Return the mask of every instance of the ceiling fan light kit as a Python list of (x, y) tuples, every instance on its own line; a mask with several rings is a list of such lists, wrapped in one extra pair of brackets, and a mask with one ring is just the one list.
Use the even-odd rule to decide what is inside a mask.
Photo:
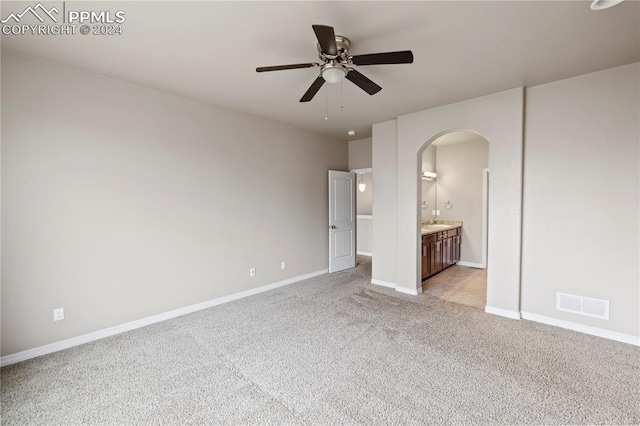
[(382, 88), (352, 67), (356, 66), (413, 63), (413, 55), (411, 51), (403, 51), (369, 54), (352, 56), (349, 52), (352, 43), (348, 38), (335, 34), (333, 27), (324, 25), (311, 25), (318, 41), (317, 48), (319, 57), (323, 63), (307, 63), (261, 67), (256, 68), (256, 72), (264, 72), (304, 68), (320, 68), (319, 75), (302, 97), (299, 102), (309, 102), (326, 82), (332, 84), (339, 83), (345, 78), (359, 87), (370, 95), (379, 92)]
[(590, 6), (591, 9), (596, 11), (601, 10), (607, 9), (616, 5), (622, 2), (624, 0), (593, 0), (593, 1)]
[(346, 75), (348, 71), (340, 65), (327, 64), (321, 68), (321, 75), (324, 80), (328, 83), (333, 84), (341, 82)]

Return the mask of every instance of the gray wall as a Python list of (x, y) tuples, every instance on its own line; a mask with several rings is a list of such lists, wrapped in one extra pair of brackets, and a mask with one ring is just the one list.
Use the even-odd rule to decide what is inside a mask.
[(376, 192), (373, 198), (373, 211), (375, 215), (372, 231), (373, 256), (372, 263), (372, 282), (377, 284), (395, 287), (397, 283), (397, 267), (396, 263), (397, 245), (397, 170), (394, 166), (397, 162), (397, 119), (373, 125), (372, 147), (373, 151), (372, 162), (374, 171), (373, 176), (373, 183)]
[[(397, 249), (395, 258), (396, 290), (414, 294), (422, 291), (419, 267), (421, 255), (419, 236), (421, 209), (419, 205), (420, 191), (420, 170), (423, 150), (432, 142), (441, 136), (455, 130), (472, 130), (489, 140), (491, 179), (489, 229), (489, 267), (487, 281), (487, 310), (502, 315), (519, 317), (520, 295), (520, 276), (522, 163), (524, 88), (517, 88), (399, 117), (395, 122), (395, 140), (389, 139), (385, 143), (396, 145), (393, 157), (389, 156), (378, 164), (376, 149), (385, 142), (376, 140), (375, 130), (373, 136), (375, 176), (382, 171), (388, 174), (395, 174), (394, 203), (382, 208), (396, 208), (395, 222), (391, 223), (377, 221), (379, 214), (375, 202), (379, 195), (378, 186), (374, 197), (374, 236), (378, 227), (396, 227)], [(374, 239), (374, 261), (377, 255)]]
[[(476, 140), (468, 142), (437, 146), (437, 204), (440, 211), (439, 219), (463, 221), (463, 233), (461, 251), (461, 261), (481, 266), (482, 260), (482, 203), (483, 181), (483, 169), (488, 167), (489, 144), (484, 138), (477, 136)], [(448, 199), (453, 207), (448, 211), (444, 205)]]
[(348, 142), (349, 168), (350, 170), (370, 168), (372, 167), (372, 138), (365, 138)]
[[(637, 63), (527, 89), (526, 106), (522, 288), (522, 311), (635, 336), (639, 335), (640, 308), (639, 245), (639, 212), (640, 68)], [(610, 301), (610, 317), (609, 321), (555, 310), (556, 291)]]
[(364, 255), (371, 256), (373, 251), (372, 246), (372, 217), (358, 217), (357, 222), (357, 253)]
[(366, 187), (364, 192), (356, 191), (357, 214), (362, 215), (372, 215), (372, 202), (373, 188), (372, 173), (357, 174), (357, 179), (356, 188), (361, 179), (366, 183)]
[[(373, 126), (373, 155), (376, 184), (372, 282), (393, 283), (398, 291), (406, 290), (419, 271), (417, 250), (419, 189), (416, 185), (424, 145), (453, 130), (475, 130), (489, 141), (490, 199), (487, 311), (514, 318), (524, 317), (636, 343), (640, 334), (640, 276), (638, 268), (639, 249), (640, 185), (639, 145), (640, 135), (640, 64), (633, 64), (526, 89), (526, 109), (521, 89), (503, 92), (405, 116)], [(610, 320), (605, 320), (555, 310), (556, 292), (607, 300), (610, 304)], [(520, 166), (524, 169), (522, 185), (520, 179)], [(522, 151), (522, 135), (526, 142)]]
[[(327, 169), (348, 169), (348, 143), (68, 67), (2, 52), (2, 355), (10, 354), (171, 310), (328, 268), (328, 237)], [(65, 307), (65, 321), (52, 322), (52, 308)], [(257, 268), (257, 277), (249, 278), (249, 267)], [(282, 260), (287, 261), (287, 270), (279, 269)]]

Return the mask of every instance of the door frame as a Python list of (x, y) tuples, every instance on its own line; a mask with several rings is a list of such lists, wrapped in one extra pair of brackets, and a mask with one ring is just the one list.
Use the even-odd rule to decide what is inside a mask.
[(483, 173), (482, 206), (482, 269), (486, 269), (488, 262), (488, 230), (489, 208), (489, 176), (490, 168), (483, 168), (482, 173)]
[[(353, 169), (349, 170), (353, 173), (356, 173), (356, 188), (358, 184), (357, 178), (358, 174), (370, 173), (373, 174), (373, 167), (365, 168)], [(356, 221), (355, 233), (356, 243), (356, 255), (358, 255), (358, 247), (357, 243), (358, 239), (358, 232), (357, 219), (361, 216), (365, 215), (357, 215), (357, 197), (358, 192), (356, 189), (356, 201), (355, 205)], [(371, 253), (366, 253), (362, 252), (361, 255), (366, 256), (373, 258), (373, 247)], [(373, 220), (373, 210), (372, 213), (367, 219)], [(373, 184), (372, 189), (373, 191)], [(357, 265), (357, 259), (356, 262)], [(372, 207), (373, 209), (373, 204)]]

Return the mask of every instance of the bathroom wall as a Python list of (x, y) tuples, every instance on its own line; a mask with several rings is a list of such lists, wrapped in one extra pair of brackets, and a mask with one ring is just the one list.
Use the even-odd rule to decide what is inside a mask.
[[(429, 220), (434, 217), (433, 212), (436, 208), (436, 188), (437, 182), (423, 179), (421, 183), (421, 220)], [(425, 149), (422, 156), (422, 171), (435, 172), (437, 168), (436, 159), (436, 146), (431, 145)]]
[[(437, 202), (440, 213), (439, 219), (463, 221), (463, 231), (460, 264), (468, 266), (482, 267), (482, 215), (483, 169), (488, 167), (489, 144), (482, 136), (475, 135), (475, 139), (467, 142), (440, 145), (436, 146), (437, 166)], [(446, 210), (446, 201), (451, 201), (451, 210)]]

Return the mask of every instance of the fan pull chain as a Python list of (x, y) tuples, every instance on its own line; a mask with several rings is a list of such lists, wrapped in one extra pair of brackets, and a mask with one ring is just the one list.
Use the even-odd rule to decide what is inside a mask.
[(340, 109), (342, 113), (344, 111), (343, 92), (344, 79), (341, 79), (341, 104)]
[(328, 88), (326, 84), (325, 87), (325, 120), (328, 120)]

